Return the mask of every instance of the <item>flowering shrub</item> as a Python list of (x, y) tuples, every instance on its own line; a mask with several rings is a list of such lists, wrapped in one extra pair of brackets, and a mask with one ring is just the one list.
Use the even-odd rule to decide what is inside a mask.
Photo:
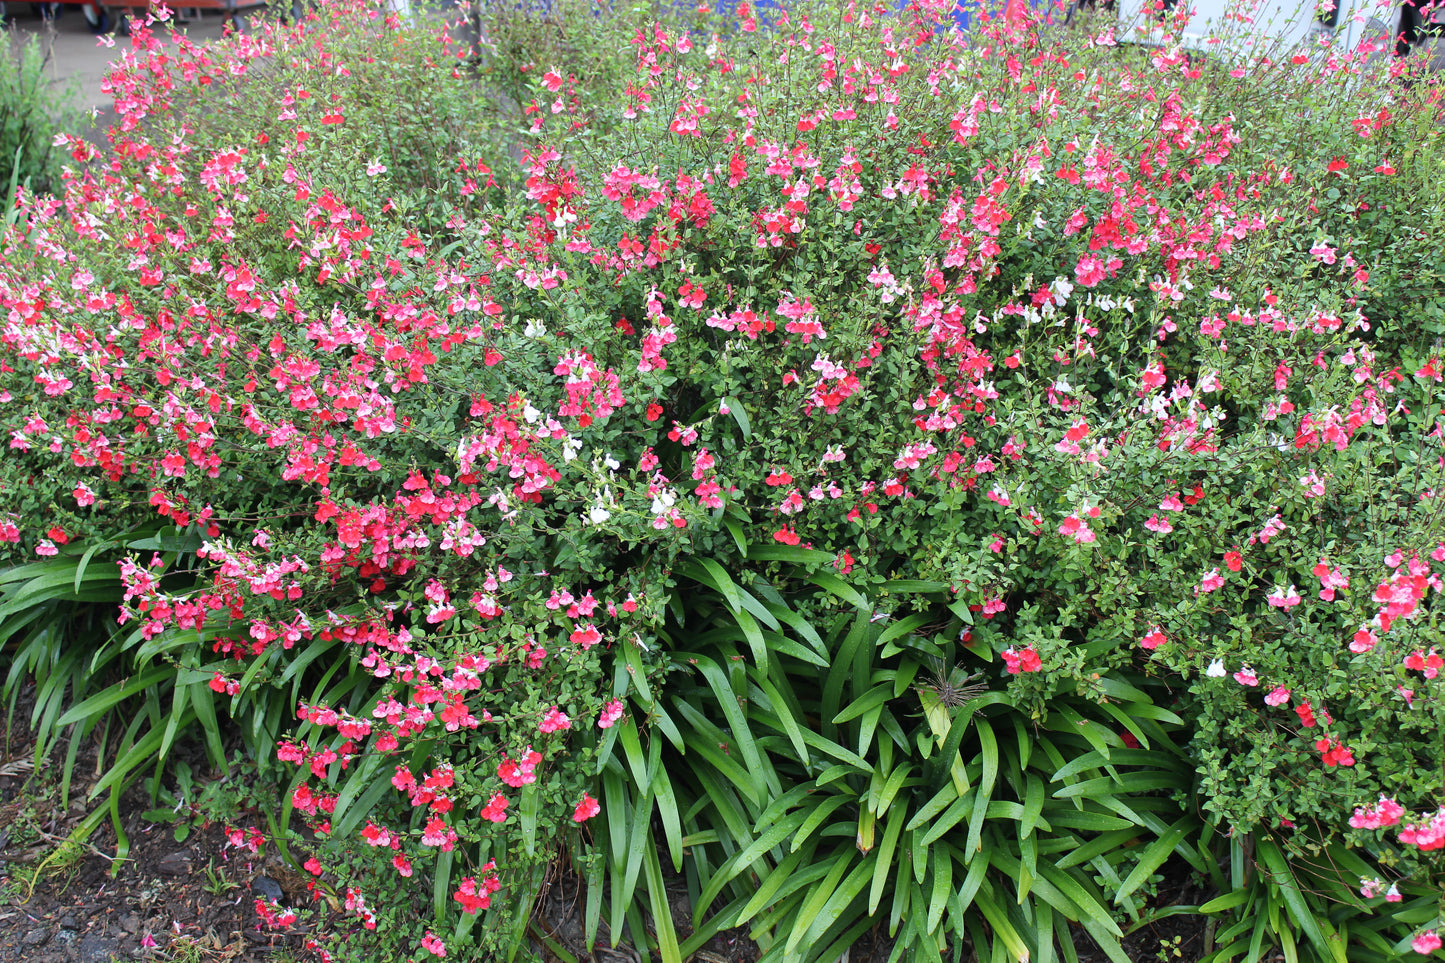
[[(1284, 896), (1270, 940), (1302, 934), (1321, 956), (1336, 942), (1284, 882), (1322, 851), (1339, 867), (1319, 890), (1366, 908), (1356, 877), (1380, 875), (1412, 898), (1375, 939), (1428, 946), (1439, 915), (1440, 657), (1432, 627), (1445, 541), (1433, 503), (1440, 485), (1440, 349), (1419, 335), (1415, 307), (1445, 303), (1439, 275), (1407, 276), (1392, 259), (1441, 234), (1437, 92), (1425, 85), (1384, 94), (1362, 77), (1367, 51), (1338, 50), (1311, 64), (1208, 70), (1171, 51), (1116, 51), (1111, 35), (1052, 34), (1029, 22), (987, 26), (968, 43), (927, 19), (852, 5), (792, 15), (763, 37), (742, 16), (735, 36), (635, 24), (621, 91), (540, 65), (517, 103), (521, 140), (496, 142), (459, 48), (444, 33), (338, 4), (295, 26), (166, 53), (144, 27), (110, 82), (122, 117), (107, 155), (74, 138), (64, 194), (24, 198), (25, 223), (0, 248), (4, 549), (15, 562), (158, 516), (202, 538), (193, 572), (139, 554), (120, 563), (124, 621), (193, 665), (236, 709), (265, 692), (290, 691), (298, 724), (274, 748), (297, 775), (289, 804), (329, 841), (311, 871), (354, 928), (353, 954), (382, 938), (439, 956), (476, 941), (519, 945), (545, 861), (601, 818), (592, 903), (647, 940), (630, 893), (642, 877), (658, 922), (666, 904), (650, 813), (670, 825), (663, 742), (728, 771), (720, 720), (674, 721), (659, 694), (693, 607), (725, 602), (755, 666), (811, 636), (800, 625), (839, 617), (831, 602), (803, 604), (786, 637), (737, 587), (805, 580), (869, 615), (902, 621), (988, 679), (996, 720), (1047, 731), (1092, 705), (1078, 738), (1040, 739), (1052, 780), (1019, 760), (1004, 780), (1021, 798), (977, 805), (969, 821), (1088, 794), (1061, 777), (1172, 736), (1118, 709), (1124, 695), (1149, 722), (1189, 716), (1207, 823), (1235, 835), (1218, 846), (1191, 814), (1177, 775), (1125, 789), (1181, 815), (1082, 820), (1110, 893), (1035, 882), (1048, 915), (972, 928), (933, 894), (905, 923), (924, 953), (965, 938), (1036, 954), (1101, 898), (1139, 916), (1130, 894), (1173, 852)], [(823, 950), (878, 907), (841, 861), (793, 918), (755, 923), (782, 955)], [(969, 880), (980, 831), (938, 823), (915, 839), (956, 849)], [(836, 818), (857, 826), (884, 787), (845, 781)], [(894, 786), (925, 813), (951, 768)], [(1261, 882), (1235, 843), (1249, 833), (1281, 860)], [(1121, 856), (1144, 826), (1158, 862)], [(747, 825), (734, 820), (732, 850), (762, 855)], [(234, 109), (201, 110), (220, 87), (240, 97)], [(892, 928), (914, 898), (900, 882)], [(718, 698), (729, 729), (749, 722)]]

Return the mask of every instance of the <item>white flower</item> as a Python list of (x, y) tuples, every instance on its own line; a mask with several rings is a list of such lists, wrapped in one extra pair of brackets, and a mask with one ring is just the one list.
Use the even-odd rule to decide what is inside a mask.
[(1223, 678), (1226, 674), (1224, 660), (1216, 658), (1211, 663), (1205, 672), (1206, 676), (1214, 678)]

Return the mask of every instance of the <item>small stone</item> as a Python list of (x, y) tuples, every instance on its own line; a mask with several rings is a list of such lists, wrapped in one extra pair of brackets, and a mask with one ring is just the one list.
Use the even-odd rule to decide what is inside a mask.
[(127, 934), (133, 935), (139, 930), (140, 922), (139, 917), (134, 914), (128, 914), (121, 917), (118, 921), (118, 925), (123, 932)]
[(118, 957), (121, 952), (120, 944), (114, 939), (94, 935), (90, 935), (83, 938), (76, 947), (76, 959), (81, 963), (110, 963)]
[(187, 875), (191, 872), (192, 865), (190, 852), (182, 851), (167, 856), (158, 864), (158, 868), (161, 873), (178, 876)]
[(78, 928), (77, 922), (74, 916), (67, 914), (60, 918), (58, 925), (62, 929), (74, 930)]
[(37, 928), (26, 932), (22, 938), (22, 944), (26, 946), (37, 947), (44, 945), (50, 938), (50, 933), (44, 929)]
[(251, 888), (254, 894), (274, 901), (283, 898), (283, 891), (280, 883), (270, 877), (260, 876), (252, 881)]

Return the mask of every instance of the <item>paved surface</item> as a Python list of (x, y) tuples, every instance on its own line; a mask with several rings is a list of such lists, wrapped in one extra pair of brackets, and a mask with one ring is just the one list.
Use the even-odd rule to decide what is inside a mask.
[[(87, 108), (109, 108), (110, 100), (100, 89), (111, 61), (117, 59), (130, 43), (128, 38), (117, 36), (98, 38), (92, 33), (80, 7), (67, 5), (60, 8), (60, 15), (52, 21), (43, 20), (29, 2), (0, 2), (5, 11), (4, 30), (11, 54), (31, 37), (39, 37), (49, 57), (48, 71), (57, 87), (76, 82), (80, 92), (76, 102)], [(216, 39), (222, 35), (222, 14), (209, 10), (203, 13), (191, 12), (192, 22), (179, 28), (193, 38)], [(113, 41), (114, 47), (106, 47), (102, 41)]]

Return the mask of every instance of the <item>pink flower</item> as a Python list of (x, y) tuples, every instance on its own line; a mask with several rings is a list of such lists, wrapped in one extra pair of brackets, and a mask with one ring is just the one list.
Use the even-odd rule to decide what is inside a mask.
[(1245, 663), (1241, 669), (1233, 674), (1235, 681), (1243, 686), (1254, 686), (1258, 684), (1258, 680), (1257, 676), (1250, 666)]
[(1431, 816), (1422, 818), (1420, 822), (1408, 824), (1400, 830), (1399, 839), (1401, 843), (1416, 846), (1423, 851), (1445, 850), (1445, 806)]
[(1415, 952), (1422, 954), (1429, 954), (1442, 947), (1442, 937), (1434, 930), (1426, 930), (1417, 935), (1412, 941), (1411, 945)]
[(1276, 707), (1285, 703), (1289, 700), (1292, 691), (1282, 686), (1278, 686), (1265, 696), (1264, 701), (1269, 706)]
[(489, 861), (481, 870), (488, 874), (479, 881), (473, 877), (464, 877), (452, 898), (461, 904), (464, 913), (475, 914), (490, 906), (491, 895), (500, 889), (500, 881), (495, 872), (495, 861)]
[(1302, 600), (1295, 586), (1291, 584), (1286, 588), (1279, 585), (1267, 598), (1267, 602), (1270, 606), (1282, 608), (1289, 608), (1300, 604)]
[(1041, 659), (1036, 650), (1031, 645), (1020, 650), (1010, 647), (1003, 652), (1002, 656), (1009, 674), (1016, 674), (1040, 671), (1042, 667)]
[(1144, 527), (1149, 530), (1161, 534), (1167, 534), (1173, 531), (1173, 526), (1167, 519), (1156, 513), (1144, 522)]
[(421, 942), (422, 947), (434, 955), (439, 958), (444, 958), (447, 954), (445, 946), (443, 942), (428, 930)]
[(1167, 636), (1163, 633), (1158, 625), (1154, 625), (1139, 641), (1140, 646), (1147, 650), (1152, 650), (1156, 649), (1163, 644), (1168, 641)]
[(1218, 568), (1216, 567), (1203, 575), (1199, 584), (1195, 589), (1195, 594), (1198, 595), (1210, 593), (1222, 587), (1225, 583)]
[(569, 639), (572, 643), (581, 646), (585, 652), (603, 639), (595, 624), (589, 622), (574, 629), (570, 634)]
[(582, 799), (577, 805), (574, 810), (573, 818), (575, 822), (582, 823), (600, 813), (600, 803), (585, 792)]
[(1095, 534), (1089, 527), (1087, 523), (1076, 514), (1072, 514), (1065, 518), (1058, 529), (1059, 534), (1072, 537), (1076, 543), (1085, 544), (1094, 542), (1096, 538)]
[(1428, 653), (1423, 650), (1417, 650), (1406, 658), (1403, 663), (1404, 669), (1422, 672), (1426, 679), (1435, 679), (1441, 668), (1445, 668), (1445, 661), (1432, 646)]
[(623, 717), (623, 703), (617, 699), (613, 699), (604, 705), (598, 720), (598, 727), (604, 729), (609, 728)]
[(1349, 579), (1337, 568), (1331, 567), (1327, 560), (1322, 558), (1312, 569), (1312, 573), (1320, 579), (1322, 587), (1318, 597), (1325, 601), (1334, 601), (1336, 589), (1344, 589), (1349, 587)]
[(572, 726), (569, 717), (555, 706), (548, 710), (539, 726), (540, 732), (547, 733), (568, 729)]
[(483, 819), (496, 823), (503, 823), (507, 818), (505, 812), (509, 805), (508, 800), (500, 793), (495, 793), (487, 805), (480, 810), (480, 814)]
[(498, 777), (505, 783), (514, 788), (518, 788), (536, 781), (535, 767), (529, 768), (505, 756), (497, 770)]
[(1355, 633), (1349, 645), (1350, 651), (1358, 654), (1371, 651), (1378, 643), (1378, 638), (1368, 625), (1362, 625), (1360, 629)]

